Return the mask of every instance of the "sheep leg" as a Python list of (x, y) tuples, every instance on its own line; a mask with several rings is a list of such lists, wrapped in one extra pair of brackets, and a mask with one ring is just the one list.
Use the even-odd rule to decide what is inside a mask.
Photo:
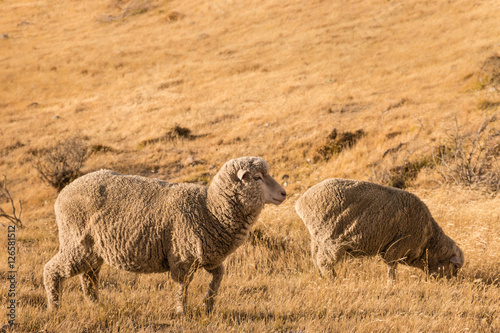
[(176, 295), (177, 304), (176, 311), (179, 314), (184, 314), (186, 307), (187, 303), (188, 287), (193, 278), (195, 272), (197, 268), (197, 264), (193, 263), (192, 265), (188, 266), (183, 265), (175, 268), (172, 272), (172, 277), (176, 283), (177, 283), (178, 287)]
[(94, 303), (98, 301), (98, 289), (99, 273), (103, 262), (100, 258), (97, 265), (93, 267), (88, 271), (80, 275), (80, 278), (83, 292), (86, 299)]
[(57, 253), (44, 267), (44, 285), (47, 293), (48, 303), (48, 310), (51, 311), (56, 309), (59, 307), (62, 281), (70, 275), (65, 273), (61, 268), (61, 254)]
[(346, 248), (342, 246), (338, 246), (330, 240), (322, 243), (312, 242), (311, 241), (311, 245), (313, 260), (318, 268), (322, 276), (328, 278), (333, 279), (337, 276), (334, 268), (335, 263), (340, 260), (343, 256), (345, 252)]
[(325, 256), (323, 252), (319, 252), (316, 258), (316, 264), (322, 276), (326, 278), (334, 279), (337, 275), (334, 268), (334, 264), (331, 260), (331, 259), (326, 256)]
[(212, 276), (212, 280), (209, 286), (208, 291), (204, 299), (204, 307), (206, 312), (209, 313), (213, 310), (213, 308), (215, 301), (215, 296), (216, 296), (222, 280), (224, 273), (225, 269), (223, 263), (221, 265), (211, 270), (207, 270)]
[(179, 314), (184, 314), (187, 304), (188, 287), (190, 282), (191, 282), (192, 278), (191, 278), (178, 283), (178, 288), (176, 296), (177, 300), (177, 304), (176, 311)]
[(48, 311), (57, 309), (59, 307), (61, 300), (61, 288), (64, 280), (90, 270), (99, 260), (85, 249), (83, 248), (74, 248), (62, 252), (58, 252), (44, 267), (44, 285), (47, 293), (48, 301)]
[(396, 274), (397, 262), (389, 262), (391, 263), (387, 263), (388, 267), (388, 279), (389, 283), (394, 282), (396, 279)]

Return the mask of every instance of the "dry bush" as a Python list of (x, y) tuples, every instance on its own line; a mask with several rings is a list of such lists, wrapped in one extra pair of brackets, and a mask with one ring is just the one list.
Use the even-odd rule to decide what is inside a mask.
[(497, 192), (500, 188), (500, 167), (498, 158), (500, 154), (500, 131), (493, 128), (492, 125), (497, 119), (495, 115), (484, 120), (475, 131), (470, 132), (463, 129), (456, 123), (453, 131), (448, 137), (446, 141), (439, 151), (435, 154), (436, 168), (444, 183), (484, 188), (490, 191)]
[[(475, 131), (467, 132), (456, 123), (455, 127), (444, 143), (434, 148), (431, 154), (411, 159), (407, 157), (403, 163), (389, 168), (372, 167), (372, 173), (371, 180), (381, 184), (403, 189), (408, 188), (423, 168), (434, 168), (441, 178), (443, 183), (485, 188), (489, 191), (496, 192), (500, 189), (500, 166), (499, 162), (500, 150), (500, 131), (495, 129), (491, 126), (497, 119), (495, 115), (484, 120)], [(404, 144), (400, 144), (395, 147), (387, 150), (383, 156), (396, 153)]]
[(2, 187), (0, 190), (0, 199), (3, 198), (8, 202), (10, 202), (12, 207), (12, 214), (7, 214), (0, 206), (0, 218), (2, 217), (6, 219), (12, 224), (13, 224), (18, 227), (22, 227), (23, 225), (21, 220), (22, 208), (22, 204), (20, 198), (19, 201), (19, 214), (16, 215), (16, 208), (13, 200), (7, 187), (7, 178), (4, 174), (4, 179)]
[(57, 143), (53, 146), (41, 152), (37, 152), (38, 157), (35, 163), (35, 167), (39, 174), (40, 179), (56, 189), (59, 192), (66, 186), (81, 175), (80, 171), (87, 155), (87, 148), (80, 137), (73, 137)]
[(365, 132), (361, 129), (354, 132), (346, 132), (338, 133), (337, 129), (333, 129), (331, 133), (327, 137), (325, 143), (319, 147), (316, 151), (315, 162), (321, 159), (327, 161), (334, 155), (338, 154), (344, 150), (350, 148), (355, 145), (358, 140), (365, 135)]

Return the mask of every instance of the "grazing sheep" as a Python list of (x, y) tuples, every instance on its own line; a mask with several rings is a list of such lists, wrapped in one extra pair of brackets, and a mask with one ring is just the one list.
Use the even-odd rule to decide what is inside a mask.
[(394, 281), (398, 262), (427, 271), (432, 275), (455, 276), (464, 263), (464, 255), (460, 248), (448, 237), (434, 220), (425, 204), (416, 196), (406, 191), (361, 181), (341, 179), (328, 179), (308, 189), (295, 205), (296, 210), (311, 234), (311, 247), (313, 259), (323, 276), (335, 276), (333, 265), (342, 258), (346, 252), (354, 256), (374, 256), (379, 254), (388, 265), (388, 276)]
[(56, 219), (59, 231), (60, 251), (44, 266), (44, 282), (48, 298), (48, 309), (56, 308), (60, 305), (61, 284), (64, 280), (79, 274), (84, 294), (90, 301), (97, 301), (98, 276), (101, 265), (105, 262), (110, 265), (128, 271), (142, 273), (170, 272), (173, 279), (178, 285), (177, 300), (177, 312), (183, 313), (186, 305), (188, 286), (197, 268), (202, 267), (213, 276), (203, 303), (207, 312), (212, 310), (215, 297), (224, 273), (223, 261), (247, 239), (251, 228), (266, 203), (279, 205), (286, 199), (286, 192), (269, 174), (269, 165), (265, 160), (255, 157), (244, 157), (228, 161), (215, 176), (209, 187), (184, 183), (171, 183), (143, 177), (123, 175), (107, 170), (96, 171), (79, 178), (62, 190), (55, 204)]

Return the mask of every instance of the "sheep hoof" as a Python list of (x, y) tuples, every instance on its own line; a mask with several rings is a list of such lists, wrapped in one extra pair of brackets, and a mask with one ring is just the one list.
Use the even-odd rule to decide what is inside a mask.
[(205, 313), (209, 314), (212, 313), (214, 306), (214, 299), (212, 298), (208, 299), (205, 299), (203, 305), (203, 306)]
[(320, 274), (321, 277), (328, 280), (335, 280), (337, 276), (336, 272), (335, 271), (332, 267), (324, 266), (319, 266)]
[(49, 303), (47, 306), (48, 313), (49, 312), (55, 312), (57, 311), (59, 307), (57, 303)]
[(181, 306), (177, 306), (176, 310), (176, 314), (178, 315), (182, 315), (186, 314), (184, 312), (184, 308)]

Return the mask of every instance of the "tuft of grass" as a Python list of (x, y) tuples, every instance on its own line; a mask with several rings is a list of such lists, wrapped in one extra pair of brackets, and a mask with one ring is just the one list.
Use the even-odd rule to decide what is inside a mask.
[(482, 111), (496, 111), (500, 105), (500, 102), (496, 102), (488, 100), (480, 100), (477, 104), (477, 109), (478, 109)]
[(496, 54), (492, 55), (482, 62), (481, 67), (475, 72), (467, 75), (463, 78), (467, 83), (468, 89), (474, 91), (479, 91), (484, 89), (488, 87), (493, 87), (493, 89), (500, 88), (500, 56)]
[(166, 16), (167, 21), (171, 22), (175, 22), (185, 17), (185, 15), (184, 14), (174, 10), (175, 11), (170, 11)]
[(402, 165), (391, 168), (389, 172), (389, 178), (386, 185), (393, 187), (403, 189), (410, 187), (411, 183), (418, 175), (421, 169), (430, 165), (430, 160), (425, 157), (416, 161), (407, 161)]
[(500, 55), (496, 54), (487, 58), (483, 63), (480, 69), (479, 74), (482, 81), (485, 86), (487, 85), (500, 86)]
[(128, 2), (119, 0), (113, 0), (109, 5), (110, 8), (114, 10), (120, 10), (120, 14), (116, 15), (103, 15), (97, 20), (101, 23), (104, 23), (122, 20), (132, 16), (140, 15), (148, 12), (154, 9), (158, 6), (154, 1), (146, 0), (133, 0)]
[(333, 156), (338, 154), (344, 150), (353, 147), (359, 139), (363, 137), (366, 133), (361, 129), (354, 132), (349, 132), (349, 131), (338, 133), (337, 129), (333, 129), (331, 133), (326, 137), (326, 142), (316, 149), (315, 162), (321, 159), (327, 161)]
[(410, 101), (406, 98), (404, 98), (399, 101), (395, 103), (388, 106), (386, 110), (386, 112), (387, 112), (394, 109), (399, 108), (403, 106), (408, 104), (409, 102)]
[(178, 126), (180, 125), (176, 125), (168, 130), (163, 136), (155, 138), (149, 139), (144, 140), (139, 143), (138, 148), (142, 148), (148, 145), (155, 144), (161, 142), (167, 142), (175, 140), (194, 140), (197, 136), (191, 134), (191, 130), (189, 128)]
[(95, 154), (106, 153), (115, 152), (116, 150), (108, 146), (101, 144), (94, 144), (96, 145), (91, 145), (88, 150), (89, 150), (88, 154)]
[(14, 144), (8, 145), (2, 149), (0, 151), (0, 156), (6, 156), (11, 152), (17, 149), (21, 148), (25, 146), (25, 144), (19, 141), (16, 141)]
[(158, 86), (158, 90), (164, 90), (173, 87), (181, 85), (181, 84), (185, 81), (181, 79), (177, 80), (171, 80), (163, 83)]

